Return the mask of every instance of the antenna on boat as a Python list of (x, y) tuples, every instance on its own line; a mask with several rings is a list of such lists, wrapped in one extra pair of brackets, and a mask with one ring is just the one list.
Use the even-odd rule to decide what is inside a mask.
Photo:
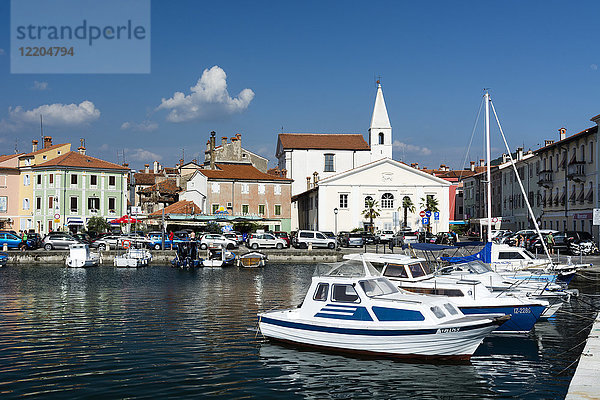
[(490, 119), (489, 121), (490, 113), (490, 98), (489, 91), (486, 87), (484, 96), (485, 100), (485, 120), (486, 142), (487, 176), (487, 228), (487, 241), (489, 244), (492, 240), (492, 235), (491, 231), (492, 223), (492, 216), (491, 193), (491, 167), (490, 163), (491, 157), (490, 129)]

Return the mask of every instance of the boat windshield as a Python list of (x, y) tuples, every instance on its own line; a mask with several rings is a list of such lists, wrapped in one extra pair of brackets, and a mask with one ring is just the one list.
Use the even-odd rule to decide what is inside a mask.
[(381, 276), (380, 272), (376, 269), (375, 269), (371, 263), (361, 258), (357, 258), (340, 263), (336, 263), (332, 265), (321, 264), (316, 267), (315, 272), (312, 276), (335, 276), (354, 277), (358, 277)]
[(470, 262), (456, 265), (457, 269), (460, 267), (463, 267), (476, 274), (483, 274), (492, 271), (487, 265), (480, 261), (472, 261)]
[(400, 291), (390, 282), (384, 278), (375, 278), (377, 279), (363, 280), (360, 281), (360, 285), (363, 290), (367, 296), (372, 297), (386, 295), (396, 293)]
[(535, 259), (536, 257), (536, 256), (532, 254), (529, 250), (523, 250), (523, 253), (527, 255), (529, 259)]
[(419, 262), (417, 263), (407, 265), (409, 269), (413, 278), (415, 278), (425, 276), (431, 274), (431, 270), (430, 270), (428, 265)]

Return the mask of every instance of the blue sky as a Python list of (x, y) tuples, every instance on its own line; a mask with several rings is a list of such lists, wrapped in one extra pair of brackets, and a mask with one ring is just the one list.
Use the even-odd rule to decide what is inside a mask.
[[(289, 132), (352, 132), (366, 135), (375, 97), (375, 76), (380, 76), (396, 143), (394, 158), (431, 167), (444, 163), (456, 168), (461, 166), (484, 88), (489, 86), (511, 147), (534, 148), (545, 139), (556, 139), (562, 125), (570, 135), (593, 125), (588, 119), (600, 112), (596, 94), (600, 81), (597, 21), (600, 4), (595, 2), (521, 1), (492, 2), (322, 1), (281, 2), (269, 1), (239, 2), (152, 1), (151, 74), (10, 74), (10, 1), (0, 1), (0, 95), (0, 154), (13, 152), (16, 141), (20, 151), (30, 150), (31, 140), (39, 138), (39, 125), (27, 120), (25, 112), (41, 108), (55, 113), (76, 113), (67, 124), (59, 117), (49, 120), (44, 129), (57, 142), (77, 142), (84, 137), (89, 154), (111, 161), (121, 161), (116, 152), (124, 150), (126, 160), (136, 169), (157, 159), (165, 165), (174, 165), (185, 148), (186, 162), (198, 154), (201, 161), (209, 132), (215, 129), (218, 137), (242, 133), (243, 146), (273, 160), (278, 131)], [(191, 105), (162, 103), (179, 91), (187, 96), (207, 69), (202, 93), (188, 99)], [(478, 159), (484, 154), (479, 134), (467, 159)], [(493, 146), (497, 154), (502, 151), (496, 135)], [(224, 70), (228, 96), (223, 97)]]

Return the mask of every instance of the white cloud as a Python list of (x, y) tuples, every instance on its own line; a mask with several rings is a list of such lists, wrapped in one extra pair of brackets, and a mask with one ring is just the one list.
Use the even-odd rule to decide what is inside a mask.
[(105, 143), (106, 144), (102, 144), (99, 148), (100, 151), (107, 151), (110, 147), (109, 145)]
[(596, 64), (591, 64), (590, 67), (590, 69), (595, 70), (599, 69), (598, 68), (598, 65)]
[(159, 161), (163, 158), (161, 155), (139, 148), (135, 149), (127, 149), (127, 158), (133, 159), (135, 161), (144, 161), (148, 162), (156, 160)]
[(158, 129), (158, 123), (146, 120), (140, 123), (130, 122), (124, 122), (121, 126), (121, 130), (128, 130), (146, 132), (154, 131), (154, 130)]
[(20, 106), (14, 107), (9, 107), (9, 120), (16, 123), (39, 123), (40, 119), (40, 115), (42, 115), (44, 124), (51, 126), (75, 126), (91, 122), (98, 119), (100, 115), (100, 111), (95, 106), (92, 102), (86, 100), (78, 104), (62, 104), (58, 103), (40, 106), (31, 110), (25, 110)]
[(5, 54), (5, 50), (2, 48), (0, 48), (0, 56), (6, 55)]
[(38, 90), (43, 91), (48, 89), (48, 83), (46, 82), (34, 81), (34, 84), (32, 88), (34, 90)]
[(393, 143), (393, 148), (403, 151), (425, 156), (433, 154), (432, 153), (432, 152), (429, 148), (425, 147), (408, 144), (395, 140)]
[(210, 69), (205, 69), (201, 77), (194, 86), (190, 87), (191, 93), (187, 95), (181, 92), (175, 92), (171, 98), (167, 99), (163, 98), (157, 110), (165, 109), (170, 111), (167, 116), (167, 120), (173, 122), (182, 122), (200, 119), (212, 119), (230, 115), (242, 112), (247, 109), (255, 95), (253, 91), (247, 88), (242, 90), (237, 97), (231, 98), (227, 90), (227, 76), (224, 70), (218, 66), (214, 66)]

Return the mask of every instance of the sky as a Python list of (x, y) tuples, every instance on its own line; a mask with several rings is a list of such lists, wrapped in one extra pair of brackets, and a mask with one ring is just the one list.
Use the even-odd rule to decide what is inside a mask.
[[(483, 157), (483, 129), (478, 125), (469, 153), (468, 147), (484, 89), (488, 87), (510, 146), (536, 149), (546, 139), (558, 139), (558, 129), (565, 126), (568, 136), (594, 125), (589, 119), (600, 113), (597, 91), (600, 83), (597, 18), (600, 8), (599, 2), (529, 1), (408, 2), (404, 1), (256, 1), (249, 2), (151, 1), (151, 73), (143, 74), (10, 74), (10, 1), (0, 0), (0, 154), (30, 151), (32, 139), (40, 139), (39, 113), (44, 114), (44, 133), (53, 137), (54, 143), (72, 142), (77, 148), (81, 137), (86, 139), (87, 154), (140, 169), (156, 160), (171, 167), (181, 158), (203, 160), (205, 145), (212, 130), (218, 138), (242, 133), (242, 146), (268, 158), (274, 167), (278, 132), (332, 133), (362, 133), (366, 140), (376, 92), (376, 78), (380, 78), (393, 131), (395, 159), (432, 168), (444, 164), (457, 168)], [(492, 135), (493, 156), (504, 152), (498, 135)]]

